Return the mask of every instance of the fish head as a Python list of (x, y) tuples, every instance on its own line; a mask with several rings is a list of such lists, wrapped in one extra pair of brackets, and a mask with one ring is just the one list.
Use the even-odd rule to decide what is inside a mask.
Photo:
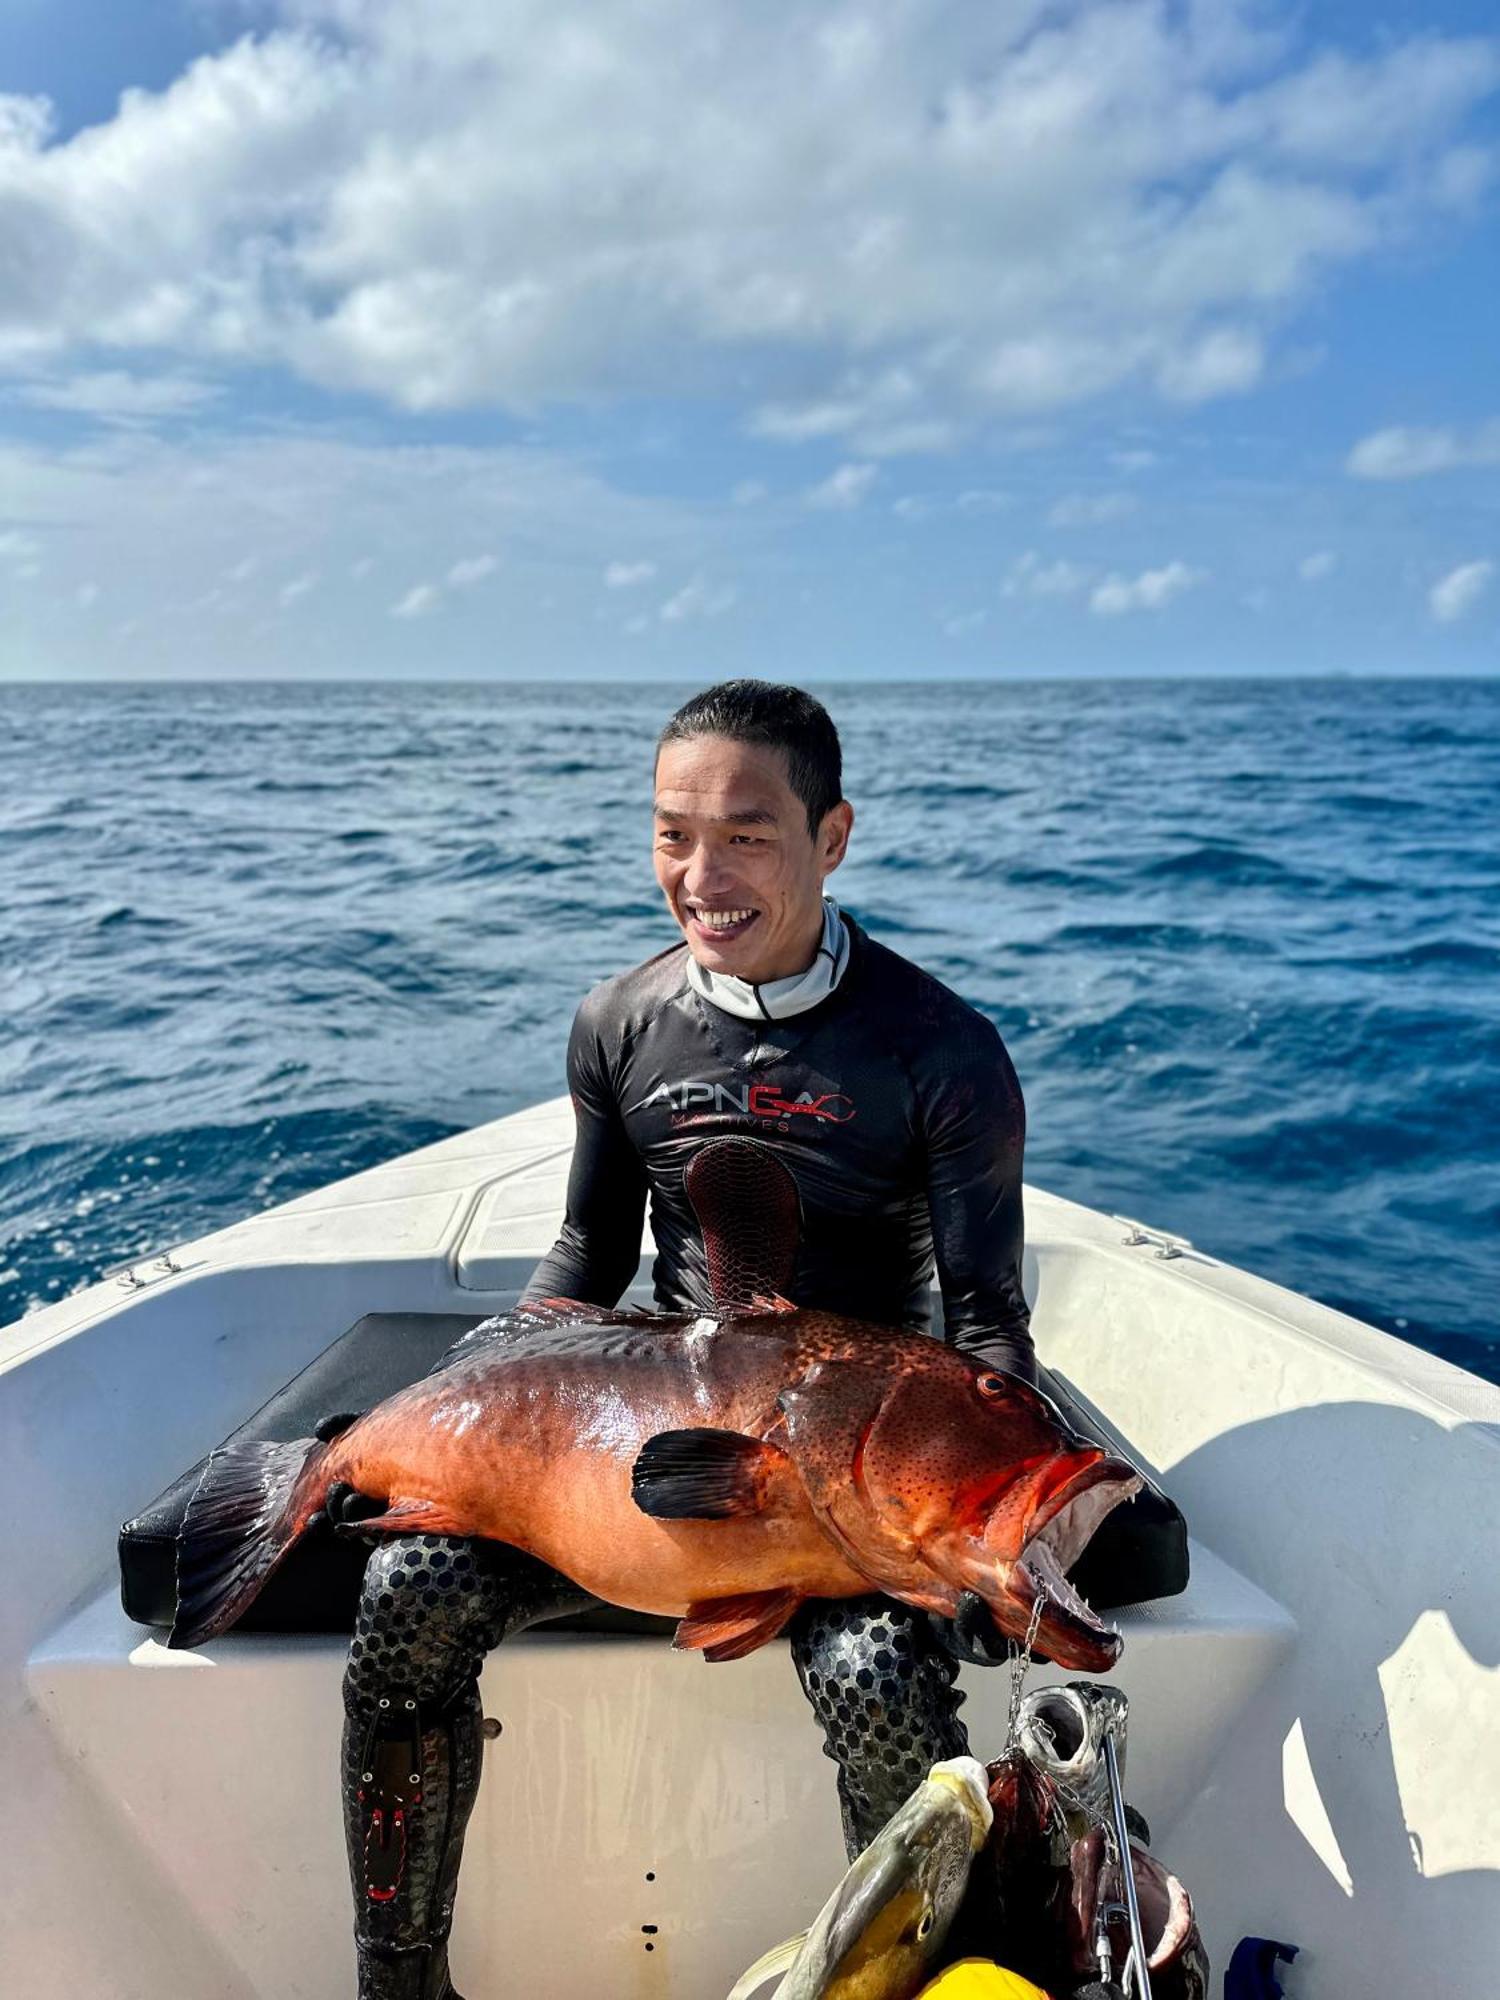
[[(831, 1500), (845, 1544), (874, 1580), (903, 1597), (951, 1612), (964, 1592), (976, 1592), (1005, 1636), (1024, 1642), (1036, 1615), (1035, 1649), (1065, 1668), (1096, 1673), (1114, 1664), (1122, 1643), (1069, 1584), (1065, 1576), (1109, 1511), (1140, 1489), (1134, 1469), (1072, 1431), (1057, 1406), (1033, 1386), (932, 1341), (931, 1352), (908, 1358), (877, 1381), (866, 1365), (829, 1371), (836, 1379), (821, 1391), (822, 1413), (836, 1416), (823, 1435), (825, 1456), (839, 1458), (841, 1489)], [(797, 1457), (813, 1423), (788, 1423)], [(910, 1576), (918, 1566), (927, 1578), (927, 1591), (911, 1587)], [(896, 1549), (906, 1565), (906, 1581), (892, 1553)]]
[(784, 1984), (778, 1990), (779, 2000), (892, 2000), (917, 1992), (937, 1960), (966, 1890), (972, 1865), (988, 1834), (992, 1820), (986, 1769), (970, 1756), (937, 1763), (862, 1855), (856, 1859), (814, 1922)]

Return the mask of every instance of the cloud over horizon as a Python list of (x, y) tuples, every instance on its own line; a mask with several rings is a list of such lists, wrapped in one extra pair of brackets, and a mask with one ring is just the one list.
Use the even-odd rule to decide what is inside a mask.
[[(0, 70), (56, 89), (0, 101), (0, 674), (295, 673), (1154, 671), (1490, 668), (1482, 568), (1495, 544), (1484, 472), (1500, 460), (1486, 317), (1500, 200), (1500, 37), (1470, 34), (1449, 0), (1416, 33), (1376, 33), (1329, 0), (1013, 0), (985, 9), (943, 0), (792, 0), (772, 14), (717, 0), (629, 0), (583, 13), (503, 0), (191, 0), (169, 42), (151, 43), (153, 9), (117, 36), (109, 0), (83, 0), (66, 29), (0, 38)], [(1405, 484), (1443, 473), (1441, 512)]]
[(128, 91), (111, 120), (59, 137), (42, 99), (0, 98), (0, 356), (33, 369), (79, 354), (284, 369), (307, 382), (417, 411), (493, 405), (516, 413), (602, 397), (729, 396), (763, 436), (843, 439), (864, 457), (942, 449), (989, 423), (1064, 408), (1121, 387), (1185, 404), (1245, 394), (1271, 369), (1289, 323), (1330, 276), (1475, 203), (1491, 173), (1465, 122), (1500, 81), (1496, 42), (1428, 33), (1362, 55), (1300, 46), (1260, 8), (1218, 0), (1183, 11), (1115, 4), (881, 10), (795, 0), (772, 16), (717, 0), (623, 4), (580, 20), (532, 0), (286, 1), (264, 29), (198, 59), (164, 91)]

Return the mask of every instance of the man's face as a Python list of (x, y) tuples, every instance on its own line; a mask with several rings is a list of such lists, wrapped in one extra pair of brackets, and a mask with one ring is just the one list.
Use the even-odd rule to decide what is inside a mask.
[(657, 878), (694, 957), (706, 970), (761, 983), (801, 972), (812, 962), (822, 928), (822, 884), (845, 855), (853, 811), (844, 801), (826, 815), (816, 837), (809, 832), (806, 809), (789, 784), (783, 752), (710, 735), (665, 745), (657, 762), (655, 808), (655, 867)]

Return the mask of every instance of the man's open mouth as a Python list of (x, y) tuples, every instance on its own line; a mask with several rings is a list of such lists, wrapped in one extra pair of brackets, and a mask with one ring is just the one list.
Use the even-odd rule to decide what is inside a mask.
[(1037, 1649), (1062, 1667), (1087, 1672), (1099, 1672), (1114, 1664), (1123, 1642), (1117, 1631), (1103, 1622), (1066, 1577), (1106, 1516), (1141, 1490), (1142, 1480), (1119, 1461), (1103, 1460), (1070, 1483), (1041, 1526), (1032, 1533), (1010, 1573), (1006, 1591), (1015, 1607), (1029, 1619), (1038, 1599), (1042, 1602), (1036, 1641)]
[(700, 935), (720, 944), (744, 934), (758, 917), (759, 912), (750, 907), (720, 908), (691, 907), (688, 912), (690, 920)]

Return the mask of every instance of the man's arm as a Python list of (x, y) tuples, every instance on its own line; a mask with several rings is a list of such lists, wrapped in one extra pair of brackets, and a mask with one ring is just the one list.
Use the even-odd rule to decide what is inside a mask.
[(1029, 1381), (1035, 1381), (1035, 1358), (1021, 1276), (1023, 1237), (1022, 1183), (1025, 1113), (1019, 1082), (996, 1029), (976, 1015), (971, 1033), (956, 1045), (938, 1040), (924, 1059), (919, 1077), (928, 1159), (928, 1197), (947, 1339), (964, 1351)]
[(575, 1114), (575, 1138), (563, 1227), (555, 1245), (537, 1267), (522, 1298), (568, 1297), (612, 1308), (637, 1274), (647, 1193), (644, 1166), (627, 1133), (593, 1020), (590, 1001), (586, 999), (575, 1018), (568, 1051), (568, 1078)]

